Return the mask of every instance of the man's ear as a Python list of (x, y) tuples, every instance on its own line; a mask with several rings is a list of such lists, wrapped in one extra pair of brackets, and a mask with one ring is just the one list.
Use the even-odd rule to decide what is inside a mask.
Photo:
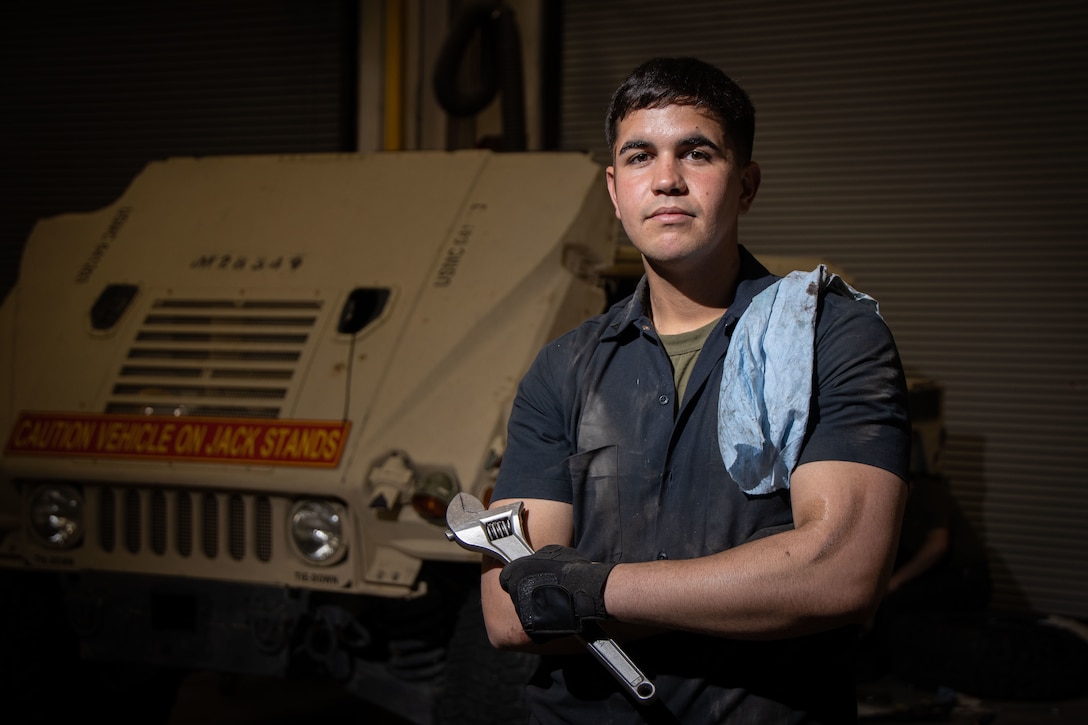
[(616, 217), (621, 219), (620, 212), (618, 207), (615, 186), (615, 171), (614, 166), (609, 165), (606, 169), (606, 185), (613, 204)]
[(753, 204), (759, 188), (761, 180), (761, 170), (759, 164), (754, 161), (750, 161), (745, 167), (742, 173), (742, 192), (740, 198), (740, 212), (743, 213), (747, 212)]

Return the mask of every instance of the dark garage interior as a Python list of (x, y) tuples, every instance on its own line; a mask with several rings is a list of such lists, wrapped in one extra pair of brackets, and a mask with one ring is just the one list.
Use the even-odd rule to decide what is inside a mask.
[[(0, 189), (0, 296), (14, 321), (25, 246), (39, 220), (110, 209), (149, 162), (180, 158), (373, 154), (476, 150), (585, 153), (602, 166), (609, 161), (601, 127), (610, 92), (632, 67), (652, 55), (694, 55), (721, 66), (748, 89), (759, 112), (755, 152), (765, 174), (759, 202), (744, 220), (745, 245), (759, 256), (826, 261), (879, 301), (911, 381), (918, 479), (937, 486), (947, 499), (946, 521), (970, 539), (988, 580), (986, 604), (968, 615), (899, 621), (892, 633), (899, 655), (859, 665), (859, 715), (868, 722), (1077, 723), (1088, 721), (1088, 542), (1082, 522), (1088, 506), (1082, 459), (1088, 435), (1088, 319), (1085, 315), (1088, 209), (1083, 202), (1088, 146), (1082, 127), (1088, 96), (1088, 8), (1070, 0), (987, 2), (981, 0), (744, 4), (683, 0), (664, 6), (642, 0), (473, 2), (458, 0), (147, 2), (108, 0), (91, 4), (55, 0), (0, 9), (3, 39)], [(198, 584), (166, 566), (134, 589), (103, 572), (19, 554), (21, 500), (7, 463), (0, 472), (0, 568), (6, 636), (0, 680), (17, 722), (45, 722), (56, 704), (123, 722), (277, 723), (337, 716), (392, 723), (428, 722), (433, 708), (413, 687), (459, 665), (452, 651), (397, 651), (413, 664), (406, 679), (383, 663), (349, 664), (332, 655), (303, 673), (239, 672), (230, 639), (215, 643), (224, 668), (174, 665), (168, 648), (156, 650), (153, 664), (129, 661), (136, 650), (123, 622), (143, 620), (162, 631), (196, 630), (210, 615)], [(455, 618), (478, 616), (460, 578), (434, 578), (467, 608), (428, 612), (427, 597), (352, 605), (360, 619), (376, 614), (446, 632)], [(80, 613), (111, 606), (106, 590), (133, 594), (114, 614), (116, 649), (104, 639), (79, 647)], [(244, 601), (274, 626), (293, 617), (300, 598), (269, 581), (268, 594)], [(435, 90), (436, 78), (473, 96), (456, 109)], [(6, 391), (0, 419), (6, 446), (17, 414)], [(464, 714), (447, 708), (441, 722), (485, 722), (467, 705)], [(365, 634), (366, 643), (403, 641), (379, 627)], [(355, 636), (353, 625), (327, 615), (337, 637)], [(532, 664), (517, 657), (501, 667), (514, 678)], [(369, 324), (387, 301), (379, 295), (353, 298), (374, 308)], [(224, 521), (232, 515), (230, 492), (221, 498)], [(307, 641), (308, 652), (326, 654), (321, 642)], [(156, 613), (134, 610), (154, 600)], [(142, 480), (133, 472), (119, 490)]]

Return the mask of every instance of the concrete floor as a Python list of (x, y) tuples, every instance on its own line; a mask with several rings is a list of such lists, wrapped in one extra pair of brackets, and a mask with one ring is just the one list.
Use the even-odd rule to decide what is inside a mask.
[(986, 700), (950, 691), (934, 692), (920, 689), (894, 678), (886, 678), (880, 681), (859, 686), (859, 716), (862, 723), (880, 723), (893, 722), (907, 725), (940, 722), (964, 725), (1088, 725), (1088, 695), (1069, 700), (1021, 702)]
[(362, 701), (335, 683), (318, 681), (292, 681), (268, 678), (230, 676), (214, 673), (196, 673), (183, 680), (177, 700), (166, 725), (293, 725), (309, 722), (365, 722), (369, 725), (401, 725), (405, 722), (376, 706)]
[[(209, 673), (197, 673), (184, 680), (167, 725), (282, 725), (346, 718), (343, 722), (365, 722), (369, 725), (408, 725), (405, 721), (374, 705), (363, 702), (334, 684), (320, 681), (288, 681), (264, 678), (232, 677)], [(961, 725), (1088, 725), (1088, 696), (1060, 702), (991, 702), (956, 693), (934, 693), (920, 690), (895, 679), (885, 679), (859, 688), (859, 711), (862, 723), (892, 722), (907, 725), (941, 722)]]

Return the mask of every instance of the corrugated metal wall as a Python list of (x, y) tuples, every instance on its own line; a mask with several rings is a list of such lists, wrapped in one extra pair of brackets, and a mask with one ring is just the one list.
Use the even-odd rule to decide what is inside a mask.
[(358, 30), (356, 1), (310, 2), (303, 0), (234, 0), (225, 3), (172, 0), (103, 0), (96, 2), (46, 0), (33, 3), (7, 3), (0, 10), (0, 97), (4, 107), (0, 119), (0, 298), (14, 282), (22, 245), (35, 219), (59, 213), (92, 210), (112, 202), (146, 161), (167, 156), (352, 150), (355, 142), (355, 88)]
[(763, 184), (755, 208), (742, 222), (742, 240), (756, 253), (821, 256), (846, 269), (858, 286), (879, 300), (909, 368), (944, 385), (948, 439), (943, 463), (955, 493), (989, 547), (996, 580), (995, 606), (1088, 617), (1088, 488), (1083, 457), (1088, 444), (1088, 209), (1085, 202), (1088, 138), (1084, 130), (1088, 95), (1088, 5), (1064, 0), (989, 2), (962, 0), (763, 2), (599, 0), (564, 4), (562, 147), (604, 153), (602, 119), (610, 92), (633, 66), (652, 55), (696, 55), (719, 65), (744, 85), (757, 105), (756, 157), (763, 167)]

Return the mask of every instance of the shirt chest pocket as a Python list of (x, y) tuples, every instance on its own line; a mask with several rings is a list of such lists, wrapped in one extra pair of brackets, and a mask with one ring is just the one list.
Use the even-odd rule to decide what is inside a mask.
[(580, 452), (569, 457), (565, 462), (566, 470), (570, 480), (573, 497), (574, 525), (574, 536), (573, 545), (584, 555), (596, 561), (619, 562), (622, 549), (622, 523), (621, 518), (618, 461), (618, 447), (613, 445)]

